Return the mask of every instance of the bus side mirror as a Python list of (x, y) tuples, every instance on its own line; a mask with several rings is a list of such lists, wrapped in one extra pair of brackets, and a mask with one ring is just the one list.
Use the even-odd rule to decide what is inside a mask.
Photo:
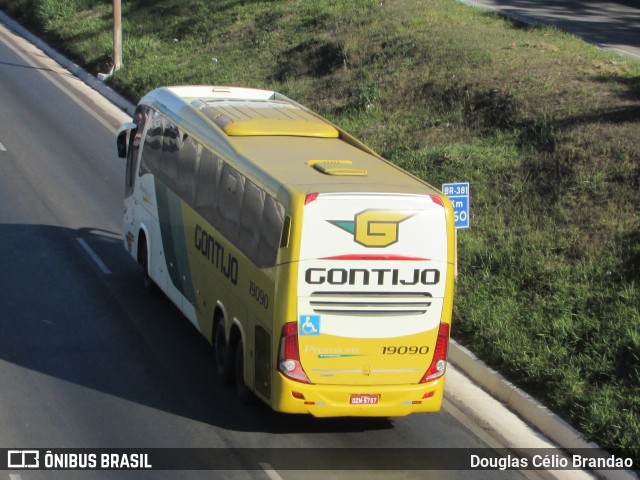
[(127, 154), (128, 134), (134, 130), (137, 127), (135, 123), (131, 122), (126, 123), (122, 124), (117, 134), (117, 141), (116, 139), (118, 156), (121, 158), (126, 158)]

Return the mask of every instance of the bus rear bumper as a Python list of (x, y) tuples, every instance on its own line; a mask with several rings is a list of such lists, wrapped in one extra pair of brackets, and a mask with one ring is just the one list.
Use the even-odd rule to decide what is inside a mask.
[[(343, 416), (366, 417), (384, 417), (403, 416), (418, 412), (436, 412), (441, 408), (444, 391), (444, 376), (428, 384), (347, 386), (339, 385), (324, 385), (299, 383), (288, 379), (279, 374), (273, 393), (272, 406), (275, 410), (288, 413), (310, 414), (316, 417), (338, 417)], [(351, 403), (359, 401), (368, 403)]]

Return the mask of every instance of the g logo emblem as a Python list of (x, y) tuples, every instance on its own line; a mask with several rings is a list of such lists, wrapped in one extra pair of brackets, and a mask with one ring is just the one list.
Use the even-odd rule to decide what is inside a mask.
[(399, 223), (412, 216), (399, 212), (368, 210), (361, 213), (355, 216), (355, 228), (354, 237), (356, 242), (367, 247), (378, 247), (383, 248), (398, 242)]
[(354, 235), (355, 242), (367, 247), (372, 247), (383, 248), (391, 245), (397, 242), (399, 237), (399, 224), (403, 221), (411, 217), (413, 215), (400, 212), (377, 210), (366, 210), (355, 215), (354, 221), (329, 221), (334, 225)]

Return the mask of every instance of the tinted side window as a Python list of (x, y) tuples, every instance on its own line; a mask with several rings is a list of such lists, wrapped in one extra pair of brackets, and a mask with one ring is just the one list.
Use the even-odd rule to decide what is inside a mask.
[(180, 140), (178, 129), (175, 125), (166, 119), (164, 119), (164, 132), (162, 144), (162, 151), (160, 163), (160, 169), (159, 176), (165, 184), (171, 189), (175, 191), (178, 171), (178, 162), (177, 155), (180, 148), (179, 144)]
[(272, 197), (267, 195), (266, 197), (262, 219), (260, 226), (260, 242), (257, 251), (257, 256), (256, 263), (260, 266), (271, 266), (275, 265), (283, 228), (285, 215), (284, 207)]
[(202, 146), (186, 134), (182, 134), (182, 140), (180, 143), (181, 147), (178, 152), (176, 160), (177, 162), (177, 180), (176, 188), (179, 195), (189, 204), (195, 206), (197, 180), (197, 176)]
[(260, 233), (266, 194), (252, 182), (248, 180), (245, 183), (244, 195), (242, 203), (242, 207), (238, 240), (238, 246), (244, 252), (256, 263), (258, 250), (260, 243)]
[(217, 204), (217, 197), (218, 187), (222, 165), (222, 161), (208, 149), (202, 148), (197, 176), (195, 198), (195, 208), (209, 223), (214, 224), (214, 220)]
[(164, 128), (162, 116), (158, 113), (154, 112), (151, 118), (151, 123), (147, 131), (143, 148), (139, 175), (141, 176), (147, 173), (158, 175), (160, 164), (160, 159), (162, 151), (163, 135)]
[(224, 162), (224, 164), (221, 175), (217, 209), (214, 221), (215, 227), (233, 243), (237, 242), (244, 190), (245, 177)]

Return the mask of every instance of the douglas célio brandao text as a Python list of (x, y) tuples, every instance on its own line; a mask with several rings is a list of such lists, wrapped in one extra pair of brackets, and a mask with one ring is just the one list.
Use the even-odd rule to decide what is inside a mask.
[(538, 454), (527, 457), (523, 457), (512, 455), (490, 457), (473, 454), (470, 457), (470, 469), (499, 470), (534, 469), (634, 469), (634, 464), (633, 459), (629, 458), (618, 457), (614, 455), (606, 457), (586, 456), (577, 454), (565, 456), (554, 454)]

